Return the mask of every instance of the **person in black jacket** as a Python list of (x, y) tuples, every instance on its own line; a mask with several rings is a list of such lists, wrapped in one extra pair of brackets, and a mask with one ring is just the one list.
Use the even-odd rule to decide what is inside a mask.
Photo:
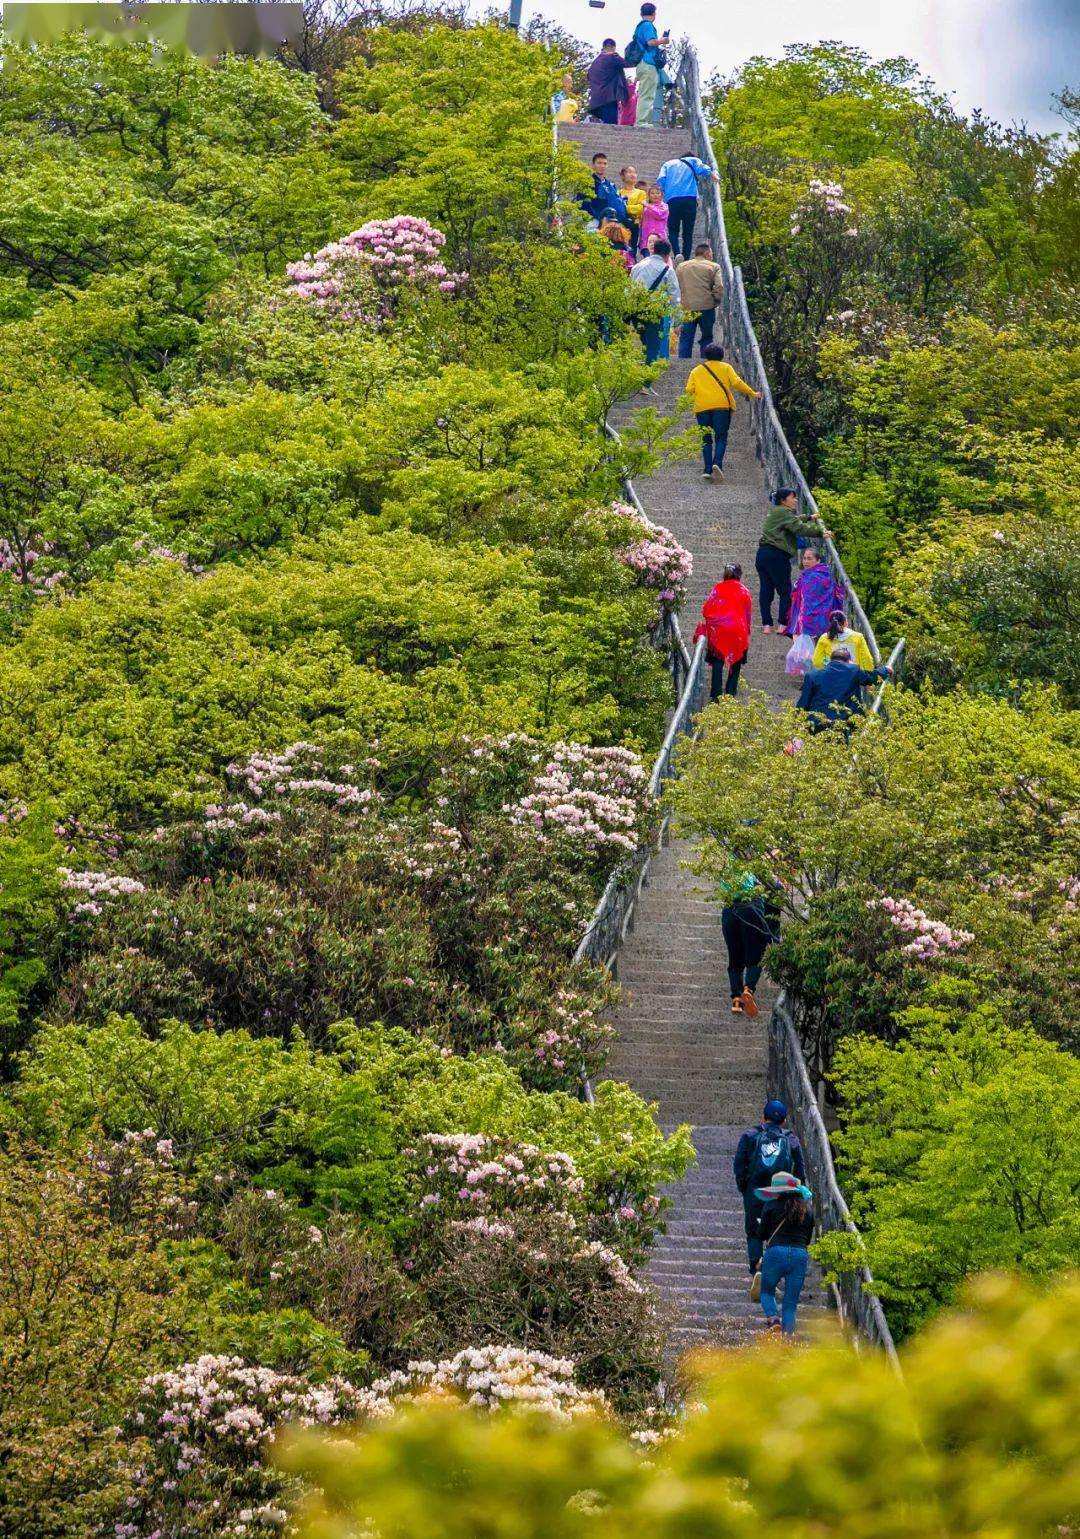
[(864, 686), (892, 676), (892, 671), (886, 664), (869, 671), (855, 665), (849, 646), (842, 645), (834, 648), (825, 667), (810, 670), (805, 676), (797, 703), (799, 708), (810, 715), (810, 732), (816, 733), (833, 724), (849, 725), (851, 718), (863, 711), (861, 690)]
[[(808, 1247), (813, 1237), (814, 1225), (810, 1190), (793, 1173), (776, 1173), (766, 1187), (758, 1188), (756, 1194), (763, 1204), (758, 1230), (764, 1249), (761, 1271), (760, 1301), (770, 1328), (781, 1329), (785, 1335), (794, 1334), (797, 1308), (808, 1266)], [(782, 1279), (785, 1285), (781, 1305), (777, 1304), (776, 1289)]]
[(733, 1165), (736, 1184), (743, 1199), (749, 1270), (753, 1275), (757, 1272), (762, 1256), (763, 1243), (758, 1231), (758, 1222), (764, 1205), (754, 1189), (767, 1183), (774, 1172), (790, 1172), (801, 1181), (805, 1179), (805, 1162), (798, 1137), (786, 1127), (787, 1107), (781, 1100), (771, 1099), (764, 1106), (762, 1123), (742, 1134), (737, 1147)]

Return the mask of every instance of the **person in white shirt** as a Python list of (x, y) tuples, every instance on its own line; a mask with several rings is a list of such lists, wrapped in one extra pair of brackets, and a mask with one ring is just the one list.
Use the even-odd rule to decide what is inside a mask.
[[(678, 310), (681, 302), (679, 283), (671, 262), (671, 246), (668, 241), (660, 239), (653, 242), (651, 254), (636, 264), (631, 271), (631, 279), (650, 293), (659, 295), (665, 300), (669, 314)], [(663, 320), (659, 318), (644, 321), (641, 328), (645, 351), (646, 363), (651, 365), (659, 361), (662, 355)]]

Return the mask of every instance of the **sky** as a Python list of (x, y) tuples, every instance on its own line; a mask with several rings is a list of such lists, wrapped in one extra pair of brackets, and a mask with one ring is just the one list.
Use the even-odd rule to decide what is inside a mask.
[[(787, 43), (836, 39), (862, 48), (877, 58), (902, 54), (915, 61), (963, 113), (979, 106), (999, 122), (1025, 121), (1032, 130), (1049, 131), (1063, 127), (1050, 98), (1066, 85), (1080, 87), (1080, 0), (657, 0), (661, 31), (669, 25), (673, 36), (688, 35), (696, 42), (705, 75), (716, 69), (726, 74), (753, 54), (778, 55)], [(639, 7), (635, 0), (607, 0), (604, 9), (589, 9), (588, 0), (524, 0), (524, 16), (539, 12), (584, 39), (598, 43), (610, 33), (622, 46), (631, 35)]]

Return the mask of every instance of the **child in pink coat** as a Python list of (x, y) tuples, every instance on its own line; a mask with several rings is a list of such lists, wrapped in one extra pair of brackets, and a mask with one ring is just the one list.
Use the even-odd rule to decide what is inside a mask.
[(648, 188), (646, 205), (642, 212), (640, 224), (639, 240), (641, 252), (647, 252), (649, 237), (653, 236), (667, 240), (668, 236), (668, 227), (669, 207), (663, 199), (662, 189), (655, 183)]

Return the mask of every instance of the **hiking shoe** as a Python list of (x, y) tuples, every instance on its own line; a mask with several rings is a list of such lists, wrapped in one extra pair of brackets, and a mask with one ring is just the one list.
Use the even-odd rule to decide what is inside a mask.
[(762, 628), (763, 634), (768, 635), (773, 632), (773, 627), (769, 624), (765, 624)]
[(704, 479), (713, 479), (712, 474), (709, 470), (702, 473)]
[(731, 1009), (733, 1014), (744, 1014), (743, 999), (741, 995), (732, 999)]
[(714, 465), (711, 472), (711, 478), (715, 481), (723, 481), (724, 477), (723, 472), (720, 466)]
[(752, 1302), (760, 1302), (762, 1282), (760, 1267), (754, 1274), (752, 1278), (749, 1290), (749, 1297)]
[(743, 1011), (748, 1017), (755, 1018), (760, 1014), (754, 993), (747, 986), (740, 997)]

